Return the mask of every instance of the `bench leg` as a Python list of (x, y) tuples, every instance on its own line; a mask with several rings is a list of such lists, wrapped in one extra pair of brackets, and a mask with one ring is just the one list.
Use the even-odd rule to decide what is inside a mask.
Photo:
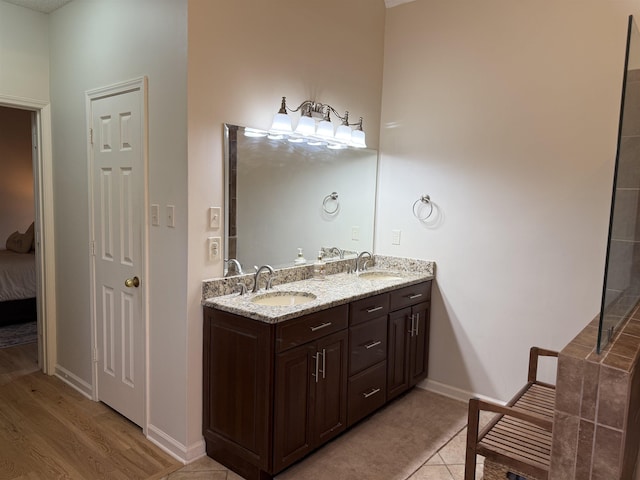
[(479, 412), (478, 399), (473, 398), (469, 402), (469, 406), (467, 430), (467, 439), (465, 461), (465, 473), (464, 480), (475, 480), (476, 470), (476, 446), (478, 438), (479, 422)]

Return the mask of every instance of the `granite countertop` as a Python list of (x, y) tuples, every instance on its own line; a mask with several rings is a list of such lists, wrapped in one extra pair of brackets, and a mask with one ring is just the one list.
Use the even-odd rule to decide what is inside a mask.
[[(370, 296), (426, 281), (434, 278), (433, 271), (404, 271), (397, 273), (400, 278), (386, 279), (366, 279), (355, 274), (341, 273), (326, 276), (325, 280), (308, 279), (277, 285), (268, 290), (261, 289), (258, 293), (248, 293), (244, 295), (234, 294), (207, 298), (202, 301), (203, 306), (214, 308), (267, 323), (277, 323)], [(273, 306), (256, 304), (251, 301), (255, 297), (267, 294), (274, 294), (278, 292), (301, 292), (316, 295), (315, 299), (303, 304), (288, 306)], [(375, 268), (367, 271), (389, 272), (389, 271)]]

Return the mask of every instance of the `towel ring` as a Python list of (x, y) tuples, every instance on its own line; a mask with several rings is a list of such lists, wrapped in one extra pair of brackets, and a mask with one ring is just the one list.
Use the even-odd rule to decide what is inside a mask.
[[(413, 207), (413, 215), (421, 221), (427, 220), (432, 214), (433, 212), (433, 204), (430, 199), (430, 195), (422, 195), (419, 199), (414, 202)], [(418, 212), (416, 208), (419, 203), (429, 205), (429, 210), (426, 216), (421, 217)]]
[[(338, 192), (332, 192), (332, 193), (326, 196), (323, 201), (322, 208), (324, 212), (330, 215), (336, 214), (339, 208), (338, 196)], [(332, 200), (336, 202), (336, 204), (335, 208), (331, 210), (327, 208), (327, 203), (331, 200)]]

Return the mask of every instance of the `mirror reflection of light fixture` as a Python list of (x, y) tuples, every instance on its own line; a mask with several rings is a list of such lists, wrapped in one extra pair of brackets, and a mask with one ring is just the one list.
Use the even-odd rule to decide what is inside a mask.
[[(306, 142), (312, 145), (326, 145), (330, 148), (345, 148), (349, 147), (366, 148), (365, 133), (362, 127), (363, 120), (360, 116), (358, 123), (349, 123), (348, 110), (342, 117), (332, 106), (305, 99), (295, 110), (286, 106), (286, 97), (282, 97), (280, 109), (274, 117), (270, 131), (270, 138), (275, 136), (288, 135), (288, 140), (295, 143)], [(294, 132), (291, 120), (287, 112), (298, 112), (302, 112)], [(335, 132), (330, 116), (331, 112), (342, 121)], [(317, 121), (314, 117), (321, 119)]]

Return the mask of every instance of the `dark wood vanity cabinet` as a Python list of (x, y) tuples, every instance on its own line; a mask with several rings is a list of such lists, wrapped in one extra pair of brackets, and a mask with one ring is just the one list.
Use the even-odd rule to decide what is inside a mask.
[(388, 327), (387, 390), (387, 400), (391, 400), (426, 378), (428, 373), (428, 359), (430, 304), (430, 293), (431, 281), (403, 288), (391, 293)]
[(347, 383), (347, 347), (348, 335), (346, 329), (305, 345), (277, 354), (276, 359), (275, 384), (274, 455), (274, 471), (280, 471), (305, 456), (311, 451), (345, 430), (347, 417), (346, 391)]
[(427, 376), (430, 281), (380, 294), (276, 324), (265, 323), (208, 307), (204, 308), (203, 397), (203, 431), (208, 455), (249, 480), (270, 480), (276, 474), (313, 451)]

